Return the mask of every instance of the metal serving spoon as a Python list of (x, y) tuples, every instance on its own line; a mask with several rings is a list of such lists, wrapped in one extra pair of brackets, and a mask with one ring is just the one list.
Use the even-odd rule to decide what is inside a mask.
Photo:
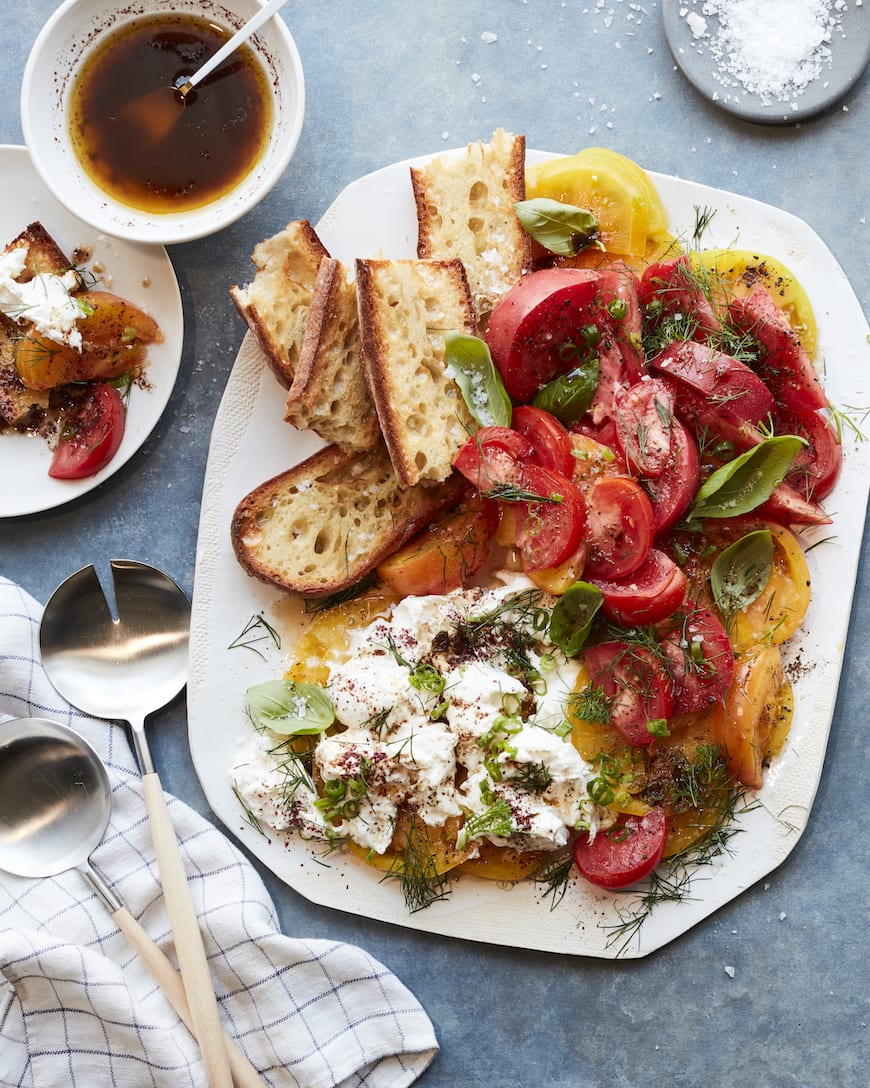
[[(74, 868), (80, 871), (107, 908), (121, 931), (136, 950), (187, 1028), (195, 1035), (192, 1018), (182, 979), (172, 964), (93, 868), (90, 857), (102, 839), (111, 816), (112, 796), (107, 772), (102, 760), (82, 736), (67, 727), (47, 719), (25, 718), (0, 723), (0, 869), (22, 877), (37, 878), (52, 876)], [(262, 1079), (233, 1040), (223, 1036), (237, 1088), (263, 1088)]]
[(186, 684), (190, 615), (190, 602), (179, 586), (165, 574), (145, 564), (126, 560), (110, 561), (117, 615), (114, 619), (93, 565), (82, 569), (63, 582), (47, 602), (40, 628), (40, 644), (43, 666), (52, 685), (70, 704), (96, 717), (127, 722), (131, 728), (159, 872), (192, 1019), (212, 1088), (228, 1088), (231, 1080), (226, 1051), (222, 1044), (220, 1019), (206, 955), (177, 840), (145, 734), (145, 718), (171, 701)]
[(124, 112), (143, 127), (154, 145), (161, 142), (170, 132), (179, 118), (189, 93), (242, 45), (285, 4), (288, 0), (270, 0), (257, 12), (190, 76), (180, 76), (171, 86), (158, 88), (125, 105)]

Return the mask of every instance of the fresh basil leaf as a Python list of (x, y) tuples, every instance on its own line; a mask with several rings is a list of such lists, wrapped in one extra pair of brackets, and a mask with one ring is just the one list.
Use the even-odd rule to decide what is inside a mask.
[(248, 712), (254, 725), (282, 735), (314, 735), (324, 731), (336, 720), (330, 698), (324, 689), (316, 685), (284, 679), (267, 681), (247, 689), (246, 698)]
[(480, 426), (510, 426), (512, 405), (501, 378), (492, 360), (488, 346), (482, 339), (467, 334), (451, 331), (445, 334), (445, 349), (448, 371), (459, 387), (470, 413)]
[(525, 231), (546, 249), (558, 255), (573, 256), (592, 245), (598, 244), (599, 223), (590, 211), (547, 198), (536, 198), (516, 203), (514, 207), (518, 218)]
[(580, 419), (589, 408), (594, 398), (599, 382), (599, 362), (596, 355), (579, 366), (545, 384), (536, 394), (532, 404), (549, 412), (567, 426)]
[(567, 657), (574, 657), (581, 651), (590, 632), (594, 619), (602, 604), (603, 596), (598, 587), (579, 580), (569, 587), (553, 607), (549, 627), (549, 636), (552, 642), (564, 652)]
[(751, 604), (759, 597), (769, 582), (773, 567), (774, 544), (771, 532), (767, 530), (757, 530), (747, 534), (722, 551), (713, 563), (710, 577), (711, 585), (716, 605), (725, 616), (729, 617)]
[(785, 476), (800, 448), (806, 444), (802, 438), (790, 434), (766, 439), (712, 473), (700, 488), (689, 512), (689, 519), (736, 517), (750, 512), (767, 500)]

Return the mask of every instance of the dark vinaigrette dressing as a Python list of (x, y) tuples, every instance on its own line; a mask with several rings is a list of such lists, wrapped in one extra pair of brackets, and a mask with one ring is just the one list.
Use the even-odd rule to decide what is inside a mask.
[(231, 190), (255, 165), (265, 147), (271, 127), (272, 101), (266, 74), (249, 46), (243, 46), (187, 94), (186, 103), (172, 89), (179, 76), (191, 76), (230, 36), (229, 32), (205, 19), (189, 15), (157, 15), (121, 28), (87, 59), (71, 91), (69, 117), (71, 140), (84, 169), (99, 187), (120, 202), (149, 212), (177, 212), (201, 207)]

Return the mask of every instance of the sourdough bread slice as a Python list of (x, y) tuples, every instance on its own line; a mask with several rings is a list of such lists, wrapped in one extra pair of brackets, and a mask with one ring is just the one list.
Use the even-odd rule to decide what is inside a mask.
[(256, 245), (251, 256), (256, 271), (251, 282), (244, 287), (232, 286), (229, 293), (239, 312), (255, 336), (275, 376), (285, 388), (289, 388), (293, 380), (301, 349), (305, 324), (313, 290), (321, 260), (329, 255), (310, 223), (306, 219), (290, 222), (284, 230)]
[(359, 260), (355, 263), (363, 361), (369, 388), (399, 483), (408, 487), (422, 481), (443, 481), (451, 474), (454, 457), (476, 427), (459, 388), (447, 371), (444, 337), (449, 330), (474, 333), (474, 320), (471, 298), (462, 262), (418, 260)]
[(296, 373), (286, 399), (285, 420), (300, 429), (312, 429), (328, 443), (333, 443), (348, 452), (370, 449), (378, 440), (380, 431), (376, 413), (368, 391), (362, 363), (355, 286), (348, 280), (347, 271), (335, 258), (323, 258), (314, 287)]
[(280, 588), (309, 596), (329, 596), (351, 586), (452, 503), (456, 486), (454, 481), (435, 487), (401, 488), (382, 442), (370, 450), (348, 455), (334, 446), (325, 447), (300, 464), (258, 486), (239, 503), (232, 519), (231, 538), (237, 560), (250, 575)]
[(458, 157), (441, 156), (422, 167), (412, 167), (410, 172), (418, 220), (418, 257), (423, 258), (459, 258), (464, 262), (478, 320), (484, 321), (495, 305), (532, 265), (531, 240), (520, 224), (514, 210), (515, 203), (525, 199), (525, 138), (498, 129), (488, 143), (480, 142), (469, 144), (466, 155)]

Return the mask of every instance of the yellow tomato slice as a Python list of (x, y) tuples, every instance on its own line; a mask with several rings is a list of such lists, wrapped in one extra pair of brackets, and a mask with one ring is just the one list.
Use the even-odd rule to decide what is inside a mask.
[(397, 820), (395, 833), (389, 849), (380, 855), (348, 839), (346, 844), (350, 851), (374, 868), (397, 875), (403, 875), (409, 865), (425, 874), (441, 875), (467, 861), (472, 847), (460, 850), (455, 847), (462, 821), (457, 818), (449, 818), (442, 826), (430, 827), (406, 811), (401, 811)]
[(329, 678), (330, 664), (336, 664), (346, 661), (352, 632), (367, 625), (375, 619), (387, 615), (396, 598), (387, 591), (371, 593), (357, 599), (339, 604), (315, 615), (294, 649), (294, 661), (285, 673), (288, 678), (298, 682), (325, 684)]
[(641, 255), (646, 253), (649, 240), (666, 233), (668, 222), (667, 214), (652, 180), (638, 164), (616, 152), (605, 148), (589, 147), (571, 156), (550, 160), (530, 166), (526, 173), (526, 194), (528, 198), (545, 197), (584, 208), (592, 212), (598, 219), (601, 240), (608, 250), (621, 255)]
[(728, 758), (729, 771), (743, 784), (756, 790), (763, 785), (763, 762), (775, 727), (783, 715), (784, 691), (782, 665), (778, 646), (763, 646), (754, 649), (736, 659), (734, 674), (725, 699), (725, 711), (718, 730), (718, 741), (724, 748)]
[(479, 843), (479, 856), (460, 863), (459, 871), (484, 879), (505, 883), (513, 883), (527, 878), (539, 868), (547, 855), (541, 852), (521, 852), (484, 841)]
[(811, 581), (808, 566), (802, 549), (797, 539), (789, 529), (772, 523), (764, 523), (761, 527), (771, 531), (774, 546), (773, 569), (767, 586), (755, 601), (735, 614), (728, 623), (729, 637), (735, 650), (741, 652), (763, 643), (778, 645), (788, 639), (797, 631), (805, 616), (810, 603)]
[(723, 292), (724, 297), (746, 295), (757, 285), (762, 286), (785, 312), (792, 327), (800, 338), (802, 346), (812, 360), (817, 350), (817, 326), (811, 302), (795, 275), (783, 264), (775, 258), (748, 250), (723, 249), (689, 253), (694, 266), (710, 277), (710, 287), (715, 299), (717, 290)]

